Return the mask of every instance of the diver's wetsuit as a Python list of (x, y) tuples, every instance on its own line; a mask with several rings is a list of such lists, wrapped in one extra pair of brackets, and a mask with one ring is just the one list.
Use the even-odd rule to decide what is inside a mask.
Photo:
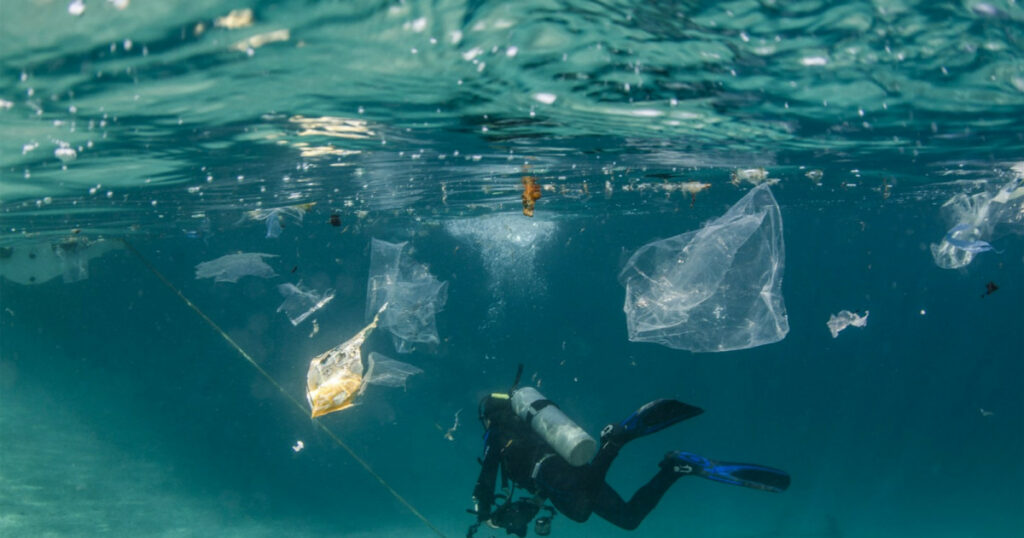
[(501, 466), (505, 477), (532, 494), (549, 499), (559, 511), (574, 521), (583, 522), (593, 513), (622, 528), (630, 530), (635, 529), (660, 500), (663, 495), (680, 475), (664, 467), (627, 502), (604, 481), (610, 465), (622, 446), (606, 441), (590, 463), (580, 467), (573, 467), (554, 452), (547, 443), (513, 412), (509, 400), (490, 397), (484, 404), (484, 416), (488, 425), (485, 437), (485, 453), (480, 474), (474, 489), (474, 498), (477, 502), (478, 518), (482, 522), (490, 517), (498, 471)]

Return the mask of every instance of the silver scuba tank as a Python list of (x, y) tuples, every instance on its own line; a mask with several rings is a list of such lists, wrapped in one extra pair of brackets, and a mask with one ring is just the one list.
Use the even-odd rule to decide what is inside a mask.
[(590, 435), (571, 420), (554, 404), (533, 387), (521, 387), (512, 393), (511, 404), (515, 413), (529, 424), (534, 431), (538, 434), (565, 460), (572, 466), (582, 466), (591, 460), (597, 451), (597, 443)]

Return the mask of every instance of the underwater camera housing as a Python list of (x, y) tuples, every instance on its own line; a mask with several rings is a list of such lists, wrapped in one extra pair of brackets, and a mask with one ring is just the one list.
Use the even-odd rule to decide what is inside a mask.
[[(524, 537), (526, 533), (526, 527), (542, 507), (537, 501), (530, 499), (520, 499), (516, 501), (510, 501), (498, 507), (489, 522), (505, 530), (506, 533)], [(543, 506), (549, 513), (538, 519), (534, 526), (534, 531), (539, 536), (548, 536), (551, 532), (551, 519), (554, 514), (555, 510), (549, 506)]]

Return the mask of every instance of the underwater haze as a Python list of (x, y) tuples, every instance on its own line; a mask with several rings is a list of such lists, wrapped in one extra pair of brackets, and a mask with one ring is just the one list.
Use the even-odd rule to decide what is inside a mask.
[[(551, 536), (773, 538), (1024, 537), (1024, 7), (1016, 0), (697, 1), (299, 1), (4, 0), (0, 13), (0, 536), (466, 536), (483, 442), (477, 402), (512, 385), (517, 371), (592, 436), (652, 399), (674, 398), (705, 409), (705, 414), (628, 444), (607, 479), (626, 499), (655, 473), (666, 452), (676, 450), (783, 469), (793, 477), (789, 490), (775, 494), (685, 476), (635, 531), (624, 531), (596, 516), (582, 524), (555, 515)], [(306, 377), (312, 360), (356, 335), (388, 303), (361, 350), (379, 366), (345, 408), (310, 419)], [(666, 257), (639, 264), (654, 242), (669, 239)], [(483, 526), (476, 537), (502, 537), (506, 531)], [(738, 215), (755, 196), (761, 211)]]

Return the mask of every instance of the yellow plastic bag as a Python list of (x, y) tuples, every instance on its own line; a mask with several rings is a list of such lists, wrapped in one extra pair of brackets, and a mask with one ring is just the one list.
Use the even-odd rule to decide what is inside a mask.
[(311, 361), (307, 375), (307, 399), (312, 410), (312, 418), (348, 408), (354, 405), (353, 399), (364, 389), (363, 366), (361, 347), (364, 341), (377, 325), (380, 314), (387, 308), (386, 303), (377, 314), (371, 323), (350, 339), (336, 347), (316, 357)]

